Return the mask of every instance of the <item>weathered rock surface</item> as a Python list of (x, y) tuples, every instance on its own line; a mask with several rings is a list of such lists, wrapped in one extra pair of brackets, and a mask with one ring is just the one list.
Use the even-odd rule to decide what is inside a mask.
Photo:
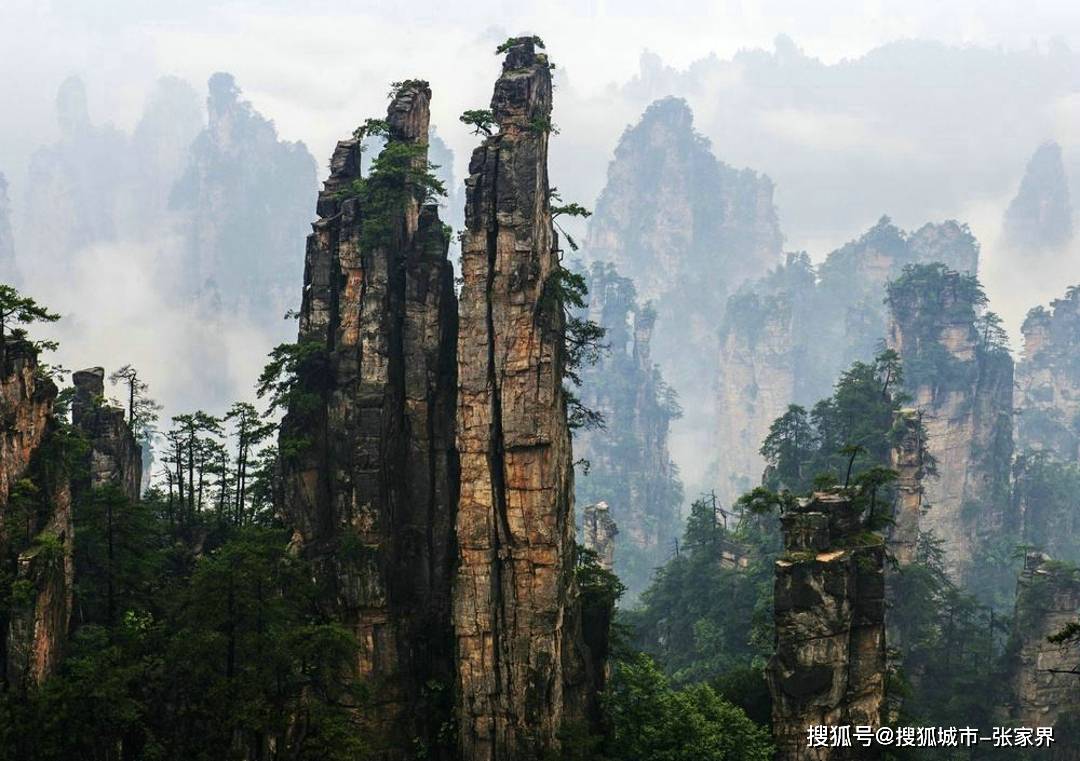
[(977, 314), (984, 304), (976, 281), (944, 267), (909, 281), (902, 280), (889, 286), (891, 320), (887, 344), (898, 352), (904, 365), (904, 388), (913, 398), (912, 406), (921, 414), (927, 437), (927, 449), (936, 462), (937, 475), (925, 485), (925, 502), (930, 506), (921, 522), (920, 531), (932, 531), (943, 543), (948, 571), (957, 581), (964, 580), (980, 546), (1016, 527), (1009, 492), (1009, 468), (1012, 458), (1013, 362), (1006, 348), (989, 344), (976, 327)]
[(716, 407), (710, 383), (721, 368), (716, 337), (717, 316), (722, 314), (726, 298), (745, 281), (762, 276), (781, 260), (781, 238), (771, 179), (748, 169), (738, 170), (715, 159), (707, 140), (694, 130), (692, 113), (684, 100), (666, 97), (649, 106), (638, 123), (624, 131), (608, 169), (607, 183), (596, 204), (583, 247), (590, 261), (612, 262), (635, 283), (641, 299), (653, 301), (660, 316), (652, 351), (666, 378), (679, 393), (685, 408), (693, 412), (674, 426), (673, 446), (687, 467), (684, 475), (695, 488), (706, 488), (699, 471), (700, 452), (712, 443), (708, 437), (717, 415), (727, 411)]
[(723, 454), (713, 466), (719, 496), (726, 504), (754, 485), (765, 464), (758, 451), (772, 421), (793, 403), (808, 407), (829, 394), (836, 377), (856, 360), (870, 361), (888, 330), (888, 315), (883, 303), (886, 282), (898, 276), (907, 264), (941, 262), (964, 274), (977, 271), (979, 246), (967, 227), (954, 221), (925, 225), (912, 233), (904, 232), (885, 217), (858, 239), (831, 253), (816, 270), (806, 254), (789, 254), (785, 264), (731, 296), (722, 314), (716, 387), (716, 414), (712, 450)]
[(578, 504), (606, 502), (621, 530), (615, 540), (614, 569), (628, 589), (623, 602), (631, 604), (649, 583), (654, 569), (664, 563), (681, 526), (679, 511), (683, 495), (681, 482), (668, 448), (670, 424), (681, 413), (673, 390), (666, 384), (650, 353), (656, 314), (649, 304), (639, 304), (633, 282), (617, 273), (613, 265), (596, 262), (588, 269), (588, 318), (605, 328), (604, 342), (609, 348), (595, 365), (581, 369), (581, 403), (604, 416), (604, 426), (596, 429), (580, 428), (574, 431), (574, 457), (589, 464), (575, 472), (575, 496)]
[(9, 342), (6, 357), (0, 357), (0, 486), (0, 561), (15, 580), (11, 593), (6, 631), (0, 632), (0, 650), (4, 657), (6, 683), (17, 690), (43, 681), (58, 668), (71, 615), (74, 574), (73, 549), (73, 526), (70, 485), (64, 470), (41, 453), (57, 425), (52, 416), (57, 390), (52, 382), (39, 376), (37, 360), (32, 350), (24, 344)]
[(1049, 309), (1040, 306), (1030, 310), (1022, 326), (1024, 342), (1022, 357), (1016, 368), (1018, 421), (1017, 428), (1017, 445), (1020, 450), (1046, 451), (1065, 461), (1076, 462), (1080, 457), (1080, 364), (1076, 359), (1080, 350), (1080, 288), (1073, 287), (1067, 290), (1064, 298), (1052, 301)]
[(782, 517), (785, 552), (776, 562), (774, 596), (776, 635), (776, 651), (768, 666), (767, 677), (773, 701), (773, 729), (778, 761), (805, 761), (880, 758), (880, 748), (807, 747), (807, 730), (811, 725), (881, 726), (885, 691), (886, 656), (884, 617), (884, 545), (879, 536), (862, 530), (858, 513), (847, 499), (835, 494), (816, 494)]
[(598, 564), (604, 569), (610, 571), (614, 569), (615, 545), (615, 538), (618, 533), (617, 525), (611, 514), (609, 506), (606, 502), (601, 501), (594, 504), (586, 505), (583, 509), (583, 545), (586, 549), (596, 553)]
[(1028, 163), (1016, 194), (1004, 215), (1004, 238), (1007, 245), (1022, 251), (1035, 251), (1055, 249), (1069, 242), (1073, 236), (1073, 226), (1071, 202), (1060, 146), (1052, 140), (1039, 146)]
[[(293, 404), (282, 425), (282, 448), (303, 444), (283, 461), (284, 508), (302, 552), (314, 560), (334, 593), (333, 613), (353, 630), (361, 646), (356, 670), (372, 689), (372, 704), (361, 712), (373, 737), (385, 741), (375, 751), (387, 759), (412, 758), (418, 741), (436, 758), (447, 751), (435, 739), (446, 711), (426, 703), (433, 686), (447, 695), (453, 681), (450, 600), (454, 548), (452, 534), (457, 488), (454, 444), (456, 307), (452, 271), (447, 258), (448, 235), (433, 204), (420, 203), (413, 192), (377, 219), (351, 188), (360, 177), (360, 144), (354, 138), (339, 143), (331, 160), (331, 174), (318, 198), (318, 219), (308, 240), (299, 339), (316, 359), (304, 379), (310, 399)], [(409, 160), (417, 170), (424, 171), (431, 91), (424, 82), (409, 82), (397, 93), (388, 110), (390, 146), (421, 148)], [(405, 173), (394, 181), (390, 193), (407, 189)], [(372, 236), (368, 225), (378, 225), (385, 234)]]
[(89, 442), (87, 484), (76, 484), (76, 488), (96, 488), (109, 484), (116, 484), (130, 500), (135, 501), (140, 497), (142, 482), (142, 451), (125, 419), (125, 410), (109, 405), (104, 399), (104, 368), (97, 367), (75, 372), (72, 377), (75, 393), (72, 403), (72, 424), (85, 435)]
[(1024, 727), (1053, 726), (1063, 714), (1080, 712), (1080, 680), (1072, 671), (1077, 665), (1076, 648), (1047, 642), (1047, 637), (1060, 631), (1067, 624), (1075, 622), (1080, 611), (1080, 576), (1074, 566), (1056, 563), (1043, 553), (1029, 552), (1018, 581), (1013, 636), (1016, 648), (1011, 665), (1012, 699), (1009, 716)]
[(923, 501), (925, 489), (924, 480), (928, 476), (927, 449), (921, 415), (917, 410), (903, 409), (897, 414), (895, 424), (899, 430), (898, 440), (891, 453), (890, 467), (897, 473), (895, 502), (893, 510), (893, 524), (888, 535), (888, 550), (901, 569), (915, 561), (919, 537), (919, 530), (924, 505)]
[(552, 90), (548, 59), (523, 38), (509, 47), (491, 104), (499, 130), (473, 152), (467, 182), (466, 229), (462, 244), (461, 320), (458, 347), (459, 398), (457, 442), (461, 464), (461, 492), (456, 525), (460, 553), (455, 583), (453, 619), (457, 644), (459, 732), (462, 756), (471, 761), (538, 758), (558, 747), (560, 730), (583, 718), (591, 682), (581, 637), (574, 579), (573, 471), (563, 378), (562, 310), (552, 291), (560, 264), (550, 211), (547, 159)]

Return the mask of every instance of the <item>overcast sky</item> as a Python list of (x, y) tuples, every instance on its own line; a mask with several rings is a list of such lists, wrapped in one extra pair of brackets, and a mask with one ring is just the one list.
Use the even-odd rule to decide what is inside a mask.
[[(336, 139), (361, 117), (382, 111), (385, 83), (413, 74), (432, 81), (435, 123), (453, 125), (462, 103), (486, 103), (495, 69), (491, 48), (509, 34), (525, 31), (541, 34), (574, 90), (587, 97), (634, 76), (642, 51), (654, 51), (668, 64), (680, 68), (712, 54), (725, 59), (741, 48), (770, 48), (775, 35), (788, 34), (809, 54), (828, 62), (859, 55), (887, 41), (906, 38), (934, 39), (953, 44), (1000, 45), (1018, 50), (1060, 35), (1073, 49), (1080, 48), (1080, 4), (1063, 0), (950, 0), (905, 0), (854, 3), (844, 0), (765, 0), (761, 2), (696, 2), (689, 0), (572, 0), (524, 3), (415, 0), (409, 3), (300, 1), (233, 2), (130, 0), (1, 0), (0, 5), (0, 47), (4, 58), (0, 97), (5, 116), (0, 125), (0, 168), (18, 178), (28, 152), (55, 131), (51, 109), (56, 87), (65, 76), (78, 71), (86, 78), (94, 110), (123, 126), (134, 122), (152, 79), (171, 73), (200, 84), (217, 69), (233, 72), (256, 107), (274, 118), (284, 137), (303, 140), (322, 162)], [(466, 137), (450, 134), (451, 144), (461, 153), (470, 145)]]
[[(552, 175), (565, 197), (591, 205), (602, 186), (618, 137), (652, 99), (670, 94), (686, 96), (720, 159), (768, 173), (777, 183), (776, 197), (787, 249), (806, 249), (817, 260), (888, 213), (905, 229), (951, 217), (970, 223), (983, 246), (983, 276), (994, 307), (1005, 315), (1013, 334), (1027, 309), (1061, 294), (1068, 283), (1080, 282), (1080, 255), (1067, 254), (1044, 266), (1016, 268), (995, 246), (1003, 210), (1014, 193), (1028, 156), (1046, 138), (1062, 142), (1075, 205), (1080, 188), (1080, 57), (1052, 51), (1080, 51), (1080, 3), (1063, 0), (913, 0), (854, 3), (842, 0), (781, 0), (714, 2), (679, 0), (571, 0), (547, 2), (362, 2), (294, 1), (0, 0), (0, 169), (10, 180), (17, 227), (23, 197), (34, 189), (26, 168), (33, 150), (58, 138), (54, 104), (59, 83), (74, 73), (85, 80), (92, 120), (131, 130), (156, 78), (178, 75), (204, 94), (207, 77), (228, 70), (257, 110), (274, 121), (283, 139), (304, 141), (324, 173), (332, 145), (366, 117), (384, 114), (389, 82), (416, 76), (431, 81), (433, 122), (455, 153), (458, 182), (477, 138), (456, 120), (463, 109), (487, 107), (499, 63), (492, 50), (510, 34), (540, 34), (558, 65)], [(66, 312), (65, 322), (85, 325), (77, 346), (97, 362), (113, 365), (133, 355), (148, 367), (158, 361), (160, 331), (191, 332), (190, 324), (161, 315), (133, 354), (133, 326), (154, 307), (156, 296), (145, 272), (127, 272), (111, 249), (83, 260), (104, 284), (76, 289), (84, 313)], [(234, 368), (236, 388), (247, 388), (268, 345), (234, 330), (227, 355), (251, 354)], [(142, 302), (91, 303), (95, 294), (107, 294), (122, 277), (145, 294)], [(863, 58), (887, 42), (918, 39), (948, 45), (948, 56), (919, 47)], [(783, 78), (785, 50), (799, 56), (791, 80)], [(50, 294), (46, 281), (34, 295), (66, 303), (76, 294)], [(738, 52), (765, 50), (750, 67)], [(297, 230), (296, 255), (302, 256), (304, 230)], [(153, 252), (139, 250), (128, 259), (152, 258)]]

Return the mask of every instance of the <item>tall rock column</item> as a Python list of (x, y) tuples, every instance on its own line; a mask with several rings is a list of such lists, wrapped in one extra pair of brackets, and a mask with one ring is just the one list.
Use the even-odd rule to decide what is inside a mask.
[(282, 425), (284, 511), (295, 530), (295, 543), (313, 560), (332, 593), (331, 612), (353, 630), (360, 644), (356, 672), (370, 687), (371, 703), (361, 713), (383, 759), (413, 758), (419, 741), (430, 758), (446, 757), (438, 737), (440, 725), (449, 718), (449, 705), (439, 704), (436, 695), (449, 695), (453, 681), (450, 594), (454, 558), (453, 517), (457, 494), (457, 463), (454, 451), (456, 308), (448, 235), (434, 203), (427, 203), (417, 184), (417, 173), (426, 172), (430, 90), (425, 82), (403, 82), (388, 108), (389, 135), (382, 162), (360, 183), (361, 144), (356, 138), (338, 143), (331, 162), (331, 174), (318, 200), (318, 219), (308, 240), (298, 348), (304, 359), (299, 379), (303, 390), (292, 403)]
[[(1054, 561), (1040, 552), (1028, 552), (1025, 558), (1025, 564), (1018, 581), (1013, 631), (1013, 638), (1016, 645), (1010, 666), (1012, 701), (1010, 716), (1022, 726), (1052, 726), (1067, 715), (1080, 716), (1080, 681), (1072, 670), (1077, 666), (1077, 648), (1049, 642), (1048, 637), (1061, 631), (1066, 625), (1076, 622), (1080, 606), (1080, 573), (1075, 566)], [(1077, 737), (1065, 738), (1077, 744)]]
[(460, 742), (463, 758), (473, 761), (537, 758), (557, 745), (560, 726), (571, 717), (571, 696), (565, 686), (581, 657), (574, 642), (575, 596), (571, 449), (563, 387), (562, 311), (550, 288), (559, 263), (549, 204), (547, 157), (552, 92), (548, 61), (527, 38), (510, 45), (492, 99), (492, 111), (500, 129), (473, 152), (467, 182), (466, 229), (462, 245), (461, 325), (458, 346), (459, 376), (458, 448), (461, 462), (461, 494), (456, 521), (460, 554), (454, 592), (453, 617), (457, 640)]
[(908, 266), (902, 276), (887, 286), (891, 317), (887, 343), (898, 352), (903, 362), (905, 390), (913, 397), (913, 406), (921, 412), (927, 436), (927, 449), (936, 462), (937, 477), (928, 481), (924, 496), (930, 507), (921, 521), (920, 532), (931, 531), (943, 541), (947, 567), (954, 579), (974, 582), (972, 591), (981, 595), (990, 587), (985, 572), (969, 579), (969, 573), (980, 561), (981, 550), (997, 542), (1015, 527), (1016, 517), (1010, 503), (1008, 474), (1012, 457), (1013, 361), (983, 313), (987, 301), (975, 276), (956, 272), (940, 264)]
[(75, 393), (72, 405), (72, 421), (75, 428), (86, 434), (89, 444), (88, 483), (78, 486), (94, 488), (109, 484), (116, 484), (130, 500), (135, 501), (140, 495), (142, 476), (142, 453), (125, 418), (125, 410), (103, 403), (105, 370), (99, 366), (75, 372), (72, 377)]
[(908, 566), (915, 560), (918, 544), (920, 520), (923, 508), (923, 479), (927, 470), (925, 442), (921, 416), (917, 410), (903, 409), (896, 414), (894, 426), (899, 429), (899, 438), (890, 454), (890, 466), (897, 473), (895, 502), (893, 512), (893, 524), (888, 539), (889, 549), (900, 567)]
[(2, 681), (18, 690), (47, 679), (59, 665), (72, 611), (74, 571), (71, 486), (64, 465), (57, 458), (57, 447), (47, 447), (58, 425), (52, 413), (57, 391), (53, 382), (41, 376), (35, 351), (27, 344), (9, 339), (4, 352), (0, 353), (0, 543), (0, 570), (9, 581), (0, 590), (7, 606), (0, 613), (7, 625), (0, 632), (0, 653), (3, 657)]
[(884, 542), (862, 528), (858, 508), (840, 494), (818, 493), (781, 517), (786, 552), (776, 561), (774, 596), (776, 651), (766, 671), (773, 702), (773, 727), (778, 761), (830, 761), (880, 758), (880, 747), (807, 747), (809, 726), (880, 726), (885, 693), (886, 654), (884, 616)]

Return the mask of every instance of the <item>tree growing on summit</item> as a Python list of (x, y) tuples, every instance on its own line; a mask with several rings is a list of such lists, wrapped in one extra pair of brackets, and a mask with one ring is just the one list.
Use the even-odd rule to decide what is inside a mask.
[(110, 375), (109, 379), (112, 384), (116, 385), (122, 382), (127, 388), (127, 404), (129, 425), (136, 440), (141, 441), (147, 440), (154, 431), (162, 405), (147, 395), (149, 387), (147, 383), (139, 378), (138, 371), (132, 364), (125, 364)]
[[(30, 297), (23, 296), (12, 286), (0, 283), (0, 363), (6, 363), (9, 340), (26, 340), (26, 329), (13, 326), (20, 325), (27, 325), (37, 322), (54, 322), (60, 319), (60, 314), (53, 313)], [(32, 342), (34, 350), (50, 350), (56, 348), (56, 343), (50, 341)]]
[(500, 55), (506, 52), (512, 47), (522, 43), (531, 41), (536, 48), (547, 49), (544, 43), (540, 36), (532, 35), (528, 36), (510, 37), (496, 48), (495, 54)]

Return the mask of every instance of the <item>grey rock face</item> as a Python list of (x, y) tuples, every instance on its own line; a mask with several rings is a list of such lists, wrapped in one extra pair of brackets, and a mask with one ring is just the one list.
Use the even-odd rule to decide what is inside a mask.
[(75, 372), (72, 377), (75, 393), (72, 403), (72, 424), (85, 434), (90, 444), (89, 456), (89, 482), (75, 488), (97, 488), (107, 484), (119, 485), (129, 500), (136, 501), (140, 496), (142, 481), (142, 451), (125, 419), (125, 409), (108, 405), (104, 399), (104, 368), (96, 367)]
[[(1060, 631), (1067, 624), (1075, 622), (1080, 611), (1080, 581), (1075, 568), (1055, 563), (1045, 554), (1029, 551), (1018, 581), (1013, 635), (1017, 645), (1010, 668), (1012, 695), (1009, 716), (1023, 726), (1053, 726), (1063, 715), (1080, 713), (1080, 681), (1071, 671), (1077, 664), (1076, 649), (1048, 642), (1047, 637)], [(1077, 738), (1064, 738), (1075, 743)]]
[(1005, 212), (1004, 221), (1004, 233), (1006, 244), (1022, 251), (1038, 251), (1058, 248), (1073, 238), (1073, 225), (1070, 195), (1062, 159), (1062, 148), (1055, 142), (1047, 142), (1037, 148), (1027, 165), (1016, 195)]
[(295, 232), (307, 224), (311, 191), (316, 185), (316, 163), (302, 143), (281, 141), (273, 124), (244, 101), (232, 75), (219, 72), (210, 78), (207, 103), (208, 125), (192, 142), (183, 173), (171, 189), (170, 208), (184, 215), (185, 251), (189, 280), (185, 285), (189, 292), (215, 293), (223, 305), (239, 306), (267, 318), (277, 319), (294, 304), (295, 284), (301, 277), (301, 262), (295, 253)]
[(789, 254), (785, 263), (765, 277), (741, 289), (727, 301), (721, 322), (716, 407), (714, 450), (723, 454), (714, 466), (719, 495), (727, 503), (754, 485), (765, 464), (758, 451), (772, 421), (792, 403), (808, 407), (829, 394), (836, 378), (855, 361), (870, 361), (888, 332), (888, 314), (884, 303), (886, 282), (899, 276), (906, 264), (940, 262), (963, 274), (977, 271), (979, 247), (967, 226), (951, 220), (906, 232), (895, 226), (888, 217), (884, 217), (857, 239), (830, 253), (823, 264), (815, 268), (806, 254)]
[(830, 761), (880, 758), (880, 748), (807, 748), (807, 728), (812, 725), (881, 726), (885, 692), (886, 656), (884, 614), (884, 546), (880, 537), (861, 530), (857, 511), (845, 498), (835, 494), (816, 494), (781, 518), (786, 552), (776, 563), (774, 597), (776, 649), (766, 671), (773, 702), (773, 730), (779, 761)]

